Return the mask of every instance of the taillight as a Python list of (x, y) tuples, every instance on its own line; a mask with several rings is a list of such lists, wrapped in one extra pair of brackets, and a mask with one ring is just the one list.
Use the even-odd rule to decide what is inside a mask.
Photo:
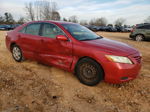
[(131, 32), (134, 32), (134, 28), (132, 28)]
[(135, 32), (134, 31), (136, 28), (136, 26), (134, 26), (131, 31), (131, 32)]

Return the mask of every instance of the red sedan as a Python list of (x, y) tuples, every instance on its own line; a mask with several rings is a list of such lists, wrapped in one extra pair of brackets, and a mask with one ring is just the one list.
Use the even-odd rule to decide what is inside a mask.
[(141, 66), (141, 56), (139, 52), (134, 48), (126, 44), (108, 39), (98, 35), (81, 25), (67, 22), (45, 21), (33, 21), (35, 22), (30, 22), (22, 25), (18, 27), (14, 30), (7, 33), (6, 38), (6, 44), (7, 48), (11, 51), (13, 57), (17, 62), (21, 62), (25, 59), (29, 59), (38, 61), (44, 64), (53, 65), (59, 68), (75, 73), (79, 80), (84, 84), (91, 86), (98, 84), (100, 81), (104, 80), (111, 83), (119, 83), (128, 81), (134, 79), (138, 74), (140, 70)]

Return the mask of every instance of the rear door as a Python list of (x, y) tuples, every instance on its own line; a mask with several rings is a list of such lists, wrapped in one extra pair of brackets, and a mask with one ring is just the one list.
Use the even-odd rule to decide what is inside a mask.
[(42, 28), (41, 36), (43, 37), (42, 42), (42, 49), (39, 54), (40, 54), (41, 60), (45, 62), (47, 64), (51, 64), (65, 69), (69, 69), (70, 66), (72, 62), (72, 42), (68, 40), (69, 41), (61, 41), (56, 39), (56, 36), (59, 35), (65, 35), (65, 34), (59, 27), (54, 24), (48, 23), (43, 23)]
[(40, 34), (41, 23), (34, 23), (27, 25), (25, 28), (21, 30), (18, 36), (19, 36), (19, 41), (20, 45), (23, 50), (24, 56), (27, 58), (36, 60), (37, 59), (37, 55), (40, 49), (41, 43), (41, 37), (39, 36)]

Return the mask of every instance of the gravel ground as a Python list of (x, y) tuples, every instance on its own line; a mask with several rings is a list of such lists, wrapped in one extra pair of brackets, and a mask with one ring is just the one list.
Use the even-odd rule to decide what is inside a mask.
[(0, 31), (0, 112), (150, 112), (150, 51), (150, 42), (136, 42), (129, 39), (129, 33), (116, 33), (96, 32), (98, 34), (111, 39), (121, 41), (130, 45), (138, 49), (142, 53), (143, 57), (143, 65), (142, 69), (138, 78), (132, 81), (118, 85), (109, 84), (105, 82), (102, 82), (96, 86), (92, 87), (84, 86), (86, 85), (81, 84), (73, 74), (57, 68), (40, 64), (37, 62), (27, 60), (21, 63), (15, 62), (12, 57), (10, 52), (6, 49), (5, 44), (5, 37), (6, 31)]

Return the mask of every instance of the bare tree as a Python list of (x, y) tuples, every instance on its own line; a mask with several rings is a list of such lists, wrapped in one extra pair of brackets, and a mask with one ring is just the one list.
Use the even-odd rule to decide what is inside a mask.
[(60, 16), (59, 12), (54, 11), (53, 13), (52, 11), (52, 15), (51, 19), (54, 20), (60, 20)]
[(0, 24), (3, 24), (4, 22), (4, 17), (2, 16), (0, 16)]
[(82, 25), (88, 25), (87, 21), (85, 20), (81, 20), (80, 23)]
[(94, 23), (98, 26), (106, 26), (107, 22), (107, 19), (103, 17), (99, 18), (97, 18), (96, 21), (96, 23)]
[(89, 21), (89, 25), (96, 25), (96, 19), (94, 18)]
[(13, 24), (15, 21), (13, 18), (12, 14), (7, 12), (3, 14), (6, 16), (4, 17), (6, 25), (7, 24)]
[(24, 24), (25, 22), (25, 18), (24, 17), (20, 17), (18, 21), (16, 22), (19, 24)]
[(115, 26), (122, 26), (126, 20), (123, 18), (118, 18), (115, 22)]
[(47, 1), (43, 0), (36, 0), (35, 2), (31, 2), (27, 4), (26, 5), (26, 10), (27, 14), (30, 19), (30, 20), (34, 21), (32, 20), (60, 20), (60, 15), (58, 11), (56, 2)]
[(69, 22), (71, 22), (78, 23), (78, 19), (76, 15), (72, 15), (74, 16), (69, 17)]
[(95, 19), (96, 18), (91, 19), (89, 23), (90, 25), (101, 26), (106, 26), (107, 22), (107, 19), (104, 17), (99, 18)]
[(28, 17), (28, 20), (33, 21), (35, 20), (35, 16), (33, 3), (31, 2), (27, 3), (26, 3), (25, 7), (26, 13)]
[(150, 23), (150, 16), (149, 16), (143, 21), (146, 23)]
[(36, 19), (37, 20), (42, 20), (42, 12), (43, 8), (42, 5), (42, 1), (36, 0), (34, 3), (34, 8)]
[(43, 10), (42, 13), (43, 19), (46, 20), (51, 19), (52, 14), (52, 10), (50, 5), (52, 4), (48, 3), (50, 2), (44, 1), (42, 5)]
[(51, 12), (57, 12), (58, 11), (58, 7), (56, 2), (49, 2), (51, 5)]
[(60, 15), (58, 11), (56, 2), (44, 1), (42, 1), (42, 14), (43, 18), (41, 19), (47, 20), (51, 19), (52, 20), (60, 20)]

